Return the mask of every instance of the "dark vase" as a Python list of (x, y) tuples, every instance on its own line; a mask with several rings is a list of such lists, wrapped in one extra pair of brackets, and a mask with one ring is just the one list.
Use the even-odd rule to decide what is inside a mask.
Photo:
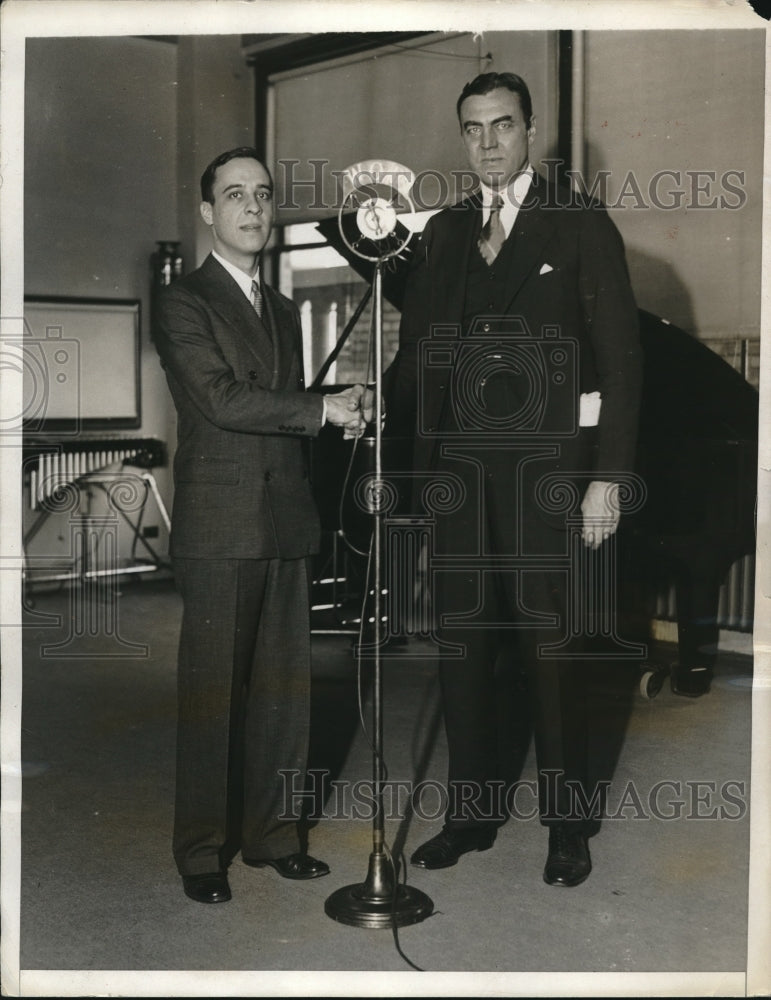
[(154, 336), (157, 320), (158, 301), (163, 290), (175, 280), (184, 274), (184, 262), (179, 250), (179, 241), (165, 241), (157, 241), (157, 250), (152, 254), (150, 259), (152, 276), (150, 294), (150, 329), (151, 337)]
[(183, 259), (179, 251), (179, 241), (157, 241), (157, 250), (153, 255), (152, 260), (154, 279), (154, 285), (161, 288), (169, 285), (177, 278), (183, 275), (184, 271)]

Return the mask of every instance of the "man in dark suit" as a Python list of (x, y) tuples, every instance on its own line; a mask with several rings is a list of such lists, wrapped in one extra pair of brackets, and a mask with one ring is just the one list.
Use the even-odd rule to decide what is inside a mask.
[(240, 147), (219, 155), (201, 176), (201, 215), (212, 232), (213, 252), (196, 271), (170, 285), (161, 301), (155, 337), (179, 419), (170, 553), (183, 606), (178, 666), (178, 721), (176, 796), (173, 852), (186, 895), (199, 902), (214, 903), (231, 899), (226, 868), (239, 849), (246, 864), (274, 869), (285, 878), (306, 879), (328, 874), (328, 866), (301, 850), (295, 814), (288, 805), (282, 770), (301, 788), (307, 758), (310, 673), (309, 558), (319, 547), (319, 520), (310, 489), (304, 445), (327, 419), (357, 437), (365, 426), (360, 408), (361, 386), (327, 397), (303, 391), (301, 326), (297, 306), (262, 282), (258, 262), (272, 227), (273, 180), (254, 149)]
[(560, 645), (565, 633), (570, 535), (559, 507), (560, 484), (573, 485), (583, 519), (580, 541), (591, 552), (618, 526), (618, 475), (632, 468), (641, 370), (636, 308), (629, 282), (621, 237), (601, 206), (577, 204), (570, 192), (549, 186), (529, 165), (529, 150), (535, 131), (530, 94), (522, 78), (510, 73), (488, 73), (467, 84), (456, 104), (463, 144), (482, 189), (430, 219), (416, 249), (404, 299), (399, 354), (388, 376), (389, 414), (418, 410), (413, 469), (451, 485), (457, 497), (435, 520), (432, 596), (442, 644), (440, 680), (449, 753), (448, 806), (442, 831), (414, 851), (411, 863), (429, 869), (453, 866), (464, 852), (489, 849), (505, 816), (523, 805), (501, 801), (507, 766), (500, 758), (499, 684), (502, 648), (515, 635), (518, 662), (527, 681), (538, 768), (538, 813), (550, 832), (544, 879), (550, 884), (569, 886), (580, 884), (591, 871), (584, 818), (576, 807), (576, 789), (586, 796), (586, 732), (580, 664), (552, 655), (546, 647)]

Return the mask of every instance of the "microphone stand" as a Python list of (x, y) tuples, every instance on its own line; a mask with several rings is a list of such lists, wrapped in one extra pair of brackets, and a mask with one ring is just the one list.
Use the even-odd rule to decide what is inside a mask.
[(366, 881), (341, 887), (329, 896), (325, 904), (325, 913), (343, 924), (371, 929), (386, 929), (420, 922), (433, 913), (433, 903), (425, 893), (404, 884), (397, 884), (395, 866), (385, 848), (383, 796), (384, 769), (383, 748), (382, 672), (381, 667), (383, 573), (382, 546), (382, 505), (378, 500), (382, 485), (382, 433), (383, 415), (382, 392), (383, 364), (382, 311), (382, 258), (376, 261), (373, 282), (375, 390), (375, 479), (372, 494), (373, 521), (374, 609), (373, 760), (373, 798), (372, 847)]

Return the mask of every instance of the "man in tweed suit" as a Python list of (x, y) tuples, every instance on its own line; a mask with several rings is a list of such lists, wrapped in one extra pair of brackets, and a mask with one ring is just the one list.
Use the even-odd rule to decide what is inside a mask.
[(177, 412), (178, 426), (171, 547), (175, 576), (184, 606), (179, 649), (177, 767), (173, 851), (186, 895), (199, 902), (216, 903), (231, 899), (226, 868), (239, 849), (246, 864), (272, 868), (285, 878), (306, 879), (328, 874), (328, 866), (300, 849), (296, 814), (288, 815), (281, 770), (296, 772), (295, 782), (302, 783), (308, 748), (310, 667), (309, 558), (318, 550), (319, 520), (310, 489), (305, 445), (327, 420), (344, 428), (345, 436), (358, 436), (365, 426), (360, 406), (362, 386), (324, 397), (303, 391), (301, 325), (295, 304), (262, 282), (258, 264), (273, 223), (273, 180), (254, 149), (244, 147), (220, 154), (203, 173), (201, 215), (212, 232), (213, 252), (196, 271), (169, 286), (161, 302), (155, 339)]

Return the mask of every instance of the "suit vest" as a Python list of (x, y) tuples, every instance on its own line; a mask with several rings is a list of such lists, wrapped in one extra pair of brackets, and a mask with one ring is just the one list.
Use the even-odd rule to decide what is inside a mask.
[[(477, 244), (482, 227), (480, 211), (472, 235), (472, 243), (466, 276), (462, 325), (462, 337), (467, 337), (476, 318), (503, 315), (508, 299), (510, 267), (514, 244), (512, 237), (506, 239), (496, 259), (491, 266), (486, 263), (478, 249)], [(446, 393), (439, 425), (442, 432), (457, 433), (458, 427), (453, 405), (450, 401), (451, 393)], [(511, 405), (508, 395), (502, 400), (497, 400), (496, 386), (492, 385), (487, 395), (492, 397), (488, 401), (496, 410), (503, 406), (502, 412), (509, 412)], [(461, 348), (459, 363), (462, 371), (469, 362), (473, 369), (476, 350), (469, 345), (472, 355), (466, 354), (466, 348)], [(461, 381), (465, 383), (465, 378), (461, 375)]]
[(493, 265), (486, 264), (476, 245), (481, 232), (481, 211), (472, 236), (472, 245), (466, 277), (463, 319), (463, 331), (465, 335), (476, 317), (502, 315), (508, 300), (510, 264), (514, 246), (514, 240), (511, 235), (506, 239)]

